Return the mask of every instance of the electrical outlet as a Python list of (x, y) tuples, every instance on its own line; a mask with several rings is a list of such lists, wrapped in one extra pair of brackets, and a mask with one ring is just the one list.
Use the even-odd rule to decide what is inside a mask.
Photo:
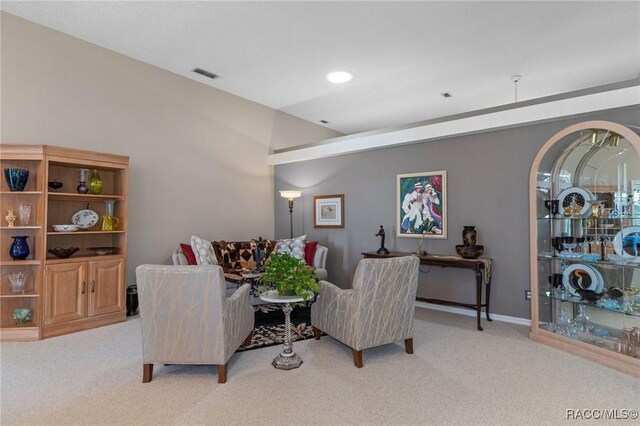
[(525, 289), (525, 300), (531, 300), (532, 296), (531, 291), (530, 289)]

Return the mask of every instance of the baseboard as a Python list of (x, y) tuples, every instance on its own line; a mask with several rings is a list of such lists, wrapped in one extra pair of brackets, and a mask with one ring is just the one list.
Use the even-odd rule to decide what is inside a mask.
[[(474, 310), (449, 306), (416, 301), (415, 306), (420, 308), (429, 309), (447, 312), (462, 315), (476, 317), (476, 311)], [(531, 326), (531, 320), (529, 319), (496, 314), (491, 313), (492, 320), (494, 320), (516, 324), (520, 325)], [(486, 319), (486, 315), (483, 311), (480, 317)]]

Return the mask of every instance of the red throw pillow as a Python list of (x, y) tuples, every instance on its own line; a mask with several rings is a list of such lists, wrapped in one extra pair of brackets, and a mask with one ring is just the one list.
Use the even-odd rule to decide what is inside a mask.
[(313, 260), (314, 262), (314, 257), (315, 253), (318, 243), (317, 241), (307, 241), (305, 247), (305, 260), (307, 264), (308, 265), (313, 267), (314, 265)]
[(182, 251), (186, 258), (189, 265), (197, 265), (196, 257), (190, 244), (183, 243), (179, 243)]

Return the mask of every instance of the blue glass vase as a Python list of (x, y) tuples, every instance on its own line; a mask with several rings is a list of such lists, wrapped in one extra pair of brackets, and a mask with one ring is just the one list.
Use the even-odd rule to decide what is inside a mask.
[(29, 176), (29, 170), (25, 169), (9, 168), (4, 168), (5, 179), (8, 187), (10, 191), (22, 191), (25, 189)]
[(9, 253), (10, 257), (15, 260), (23, 260), (27, 258), (30, 254), (30, 250), (27, 241), (28, 236), (11, 236), (14, 240), (10, 248)]

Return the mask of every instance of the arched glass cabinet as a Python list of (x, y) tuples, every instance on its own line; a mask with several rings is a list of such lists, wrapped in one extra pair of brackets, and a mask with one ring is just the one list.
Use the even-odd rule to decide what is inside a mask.
[(559, 132), (546, 142), (534, 160), (530, 175), (530, 231), (532, 312), (531, 338), (640, 378), (640, 129), (604, 121), (590, 121), (573, 125)]

